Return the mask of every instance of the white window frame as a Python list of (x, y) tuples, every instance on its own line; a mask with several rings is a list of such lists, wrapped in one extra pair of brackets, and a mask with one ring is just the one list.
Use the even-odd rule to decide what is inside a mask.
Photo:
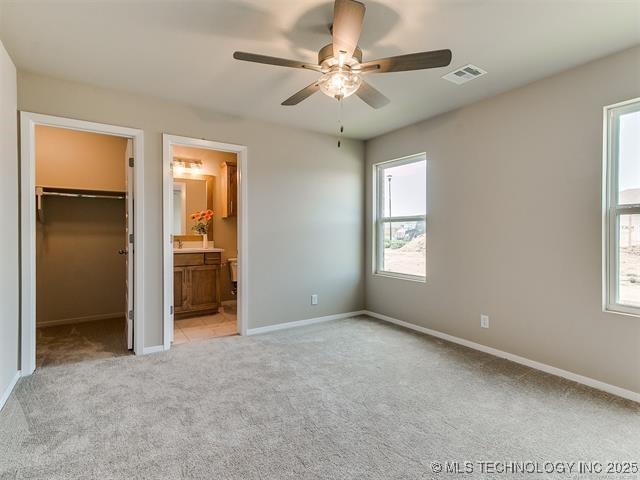
[(631, 112), (640, 111), (640, 97), (628, 101), (605, 107), (604, 112), (603, 165), (603, 310), (609, 312), (640, 316), (640, 307), (633, 306), (620, 303), (618, 288), (619, 266), (619, 219), (621, 215), (632, 214), (640, 214), (640, 204), (619, 204), (618, 162), (619, 138), (618, 133), (620, 116)]
[[(425, 283), (426, 281), (426, 271), (424, 276), (414, 275), (388, 271), (382, 269), (384, 254), (384, 228), (385, 222), (393, 221), (398, 222), (421, 221), (425, 221), (425, 233), (427, 229), (427, 213), (425, 208), (425, 215), (383, 217), (384, 207), (384, 176), (380, 174), (384, 169), (423, 161), (427, 162), (425, 152), (397, 159), (380, 162), (373, 164), (373, 231), (373, 275), (377, 276), (394, 278)], [(425, 186), (427, 182), (428, 175), (425, 168)], [(425, 197), (425, 205), (428, 203)]]

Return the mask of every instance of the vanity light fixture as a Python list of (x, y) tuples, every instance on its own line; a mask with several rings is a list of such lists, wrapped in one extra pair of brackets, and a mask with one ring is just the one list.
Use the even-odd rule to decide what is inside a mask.
[(191, 173), (196, 174), (201, 173), (203, 164), (201, 160), (197, 159), (193, 159), (178, 157), (174, 157), (174, 171), (179, 174), (186, 173)]

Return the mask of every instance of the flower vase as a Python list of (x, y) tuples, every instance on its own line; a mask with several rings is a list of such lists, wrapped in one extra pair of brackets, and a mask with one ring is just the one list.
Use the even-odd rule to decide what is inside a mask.
[(208, 239), (208, 235), (206, 234), (202, 234), (202, 248), (207, 249), (209, 245)]

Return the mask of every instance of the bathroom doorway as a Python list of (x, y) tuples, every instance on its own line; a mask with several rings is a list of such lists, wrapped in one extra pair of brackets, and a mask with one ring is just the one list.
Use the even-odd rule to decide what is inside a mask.
[(142, 307), (136, 312), (135, 305), (141, 305), (140, 280), (135, 274), (142, 262), (141, 248), (134, 252), (134, 239), (142, 237), (140, 209), (143, 201), (134, 203), (134, 190), (142, 184), (141, 167), (136, 168), (136, 162), (142, 162), (142, 131), (126, 128), (23, 112), (21, 116), (22, 292), (22, 362), (24, 374), (30, 374), (36, 368), (143, 352)]
[(164, 135), (164, 155), (165, 173), (163, 193), (165, 248), (164, 252), (165, 347), (207, 339), (245, 333), (242, 307), (243, 291), (240, 268), (242, 264), (242, 236), (241, 165), (247, 151), (244, 147), (197, 139)]

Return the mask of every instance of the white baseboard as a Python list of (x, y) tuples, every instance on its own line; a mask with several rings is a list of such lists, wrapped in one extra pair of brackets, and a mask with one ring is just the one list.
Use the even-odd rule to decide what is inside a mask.
[(372, 317), (429, 335), (474, 349), (502, 358), (554, 375), (621, 397), (640, 403), (640, 393), (629, 390), (619, 387), (568, 371), (500, 350), (467, 340), (424, 327), (413, 324), (388, 316), (369, 311), (362, 312)]
[(0, 398), (0, 411), (3, 408), (17, 382), (21, 376), (21, 372), (22, 371), (18, 370), (3, 392)]
[(164, 345), (159, 345), (155, 346), (149, 347), (144, 347), (143, 351), (143, 355), (157, 353), (165, 351)]
[(40, 327), (73, 324), (94, 321), (118, 318), (119, 317), (125, 317), (127, 313), (123, 312), (116, 312), (118, 313), (113, 313), (93, 315), (78, 317), (67, 318), (38, 322), (36, 326)]
[(303, 326), (351, 317), (366, 314), (364, 310), (356, 311), (319, 317), (277, 324), (258, 328), (248, 329), (247, 335), (256, 335), (291, 328)]

